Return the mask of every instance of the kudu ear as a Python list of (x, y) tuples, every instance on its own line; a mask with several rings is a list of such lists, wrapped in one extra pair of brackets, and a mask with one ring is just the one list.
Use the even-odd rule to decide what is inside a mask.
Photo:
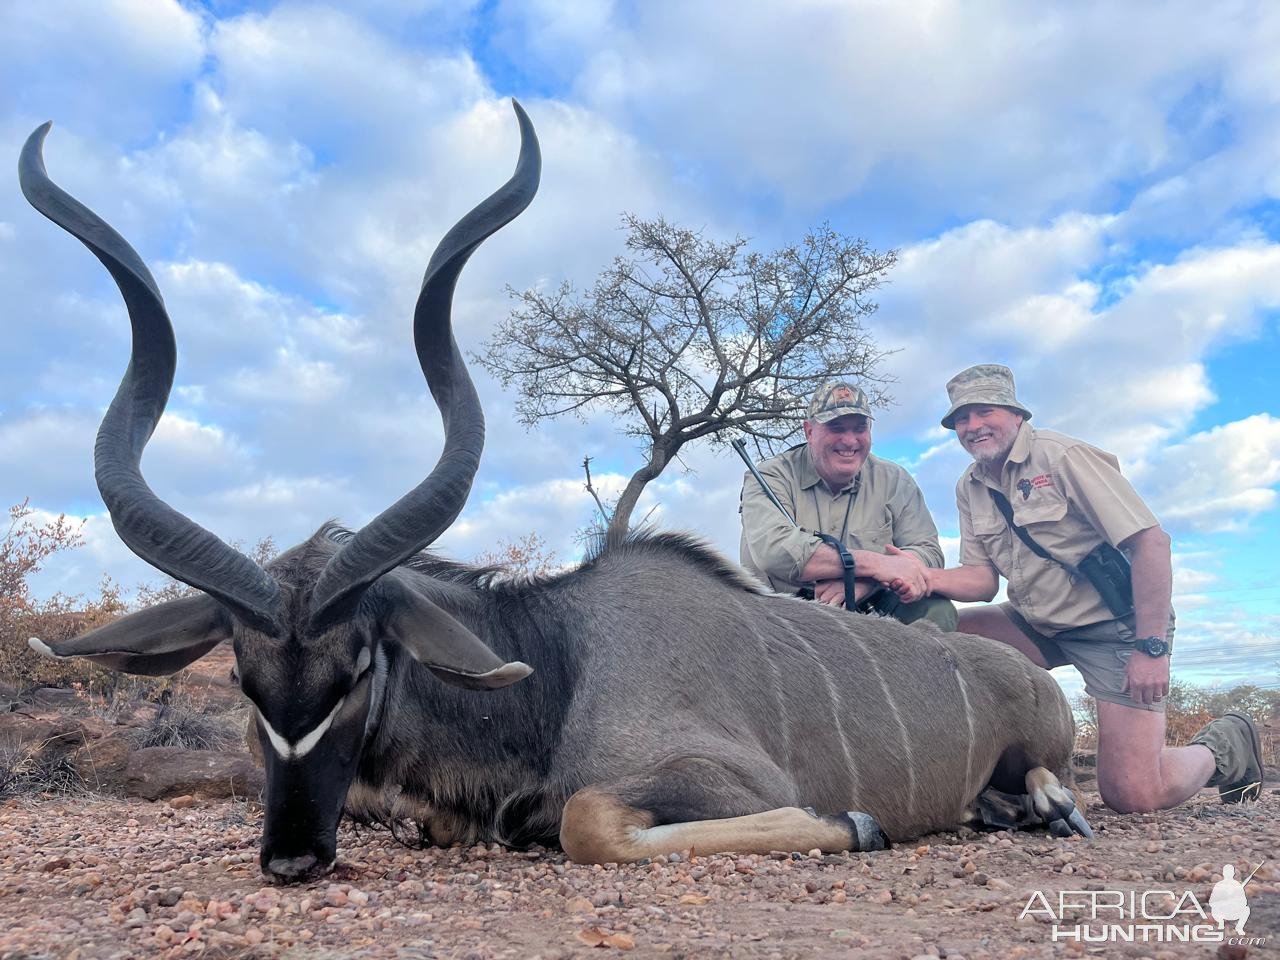
[(80, 657), (107, 668), (127, 673), (152, 676), (171, 674), (204, 655), (232, 633), (232, 621), (225, 609), (212, 597), (201, 595), (165, 602), (118, 619), (102, 627), (68, 640), (50, 644), (32, 636), (28, 642), (35, 652), (53, 659)]
[(426, 666), (441, 679), (453, 685), (469, 689), (498, 689), (522, 679), (532, 673), (532, 668), (520, 661), (505, 662), (469, 629), (418, 591), (394, 571), (382, 577), (375, 587), (383, 600), (380, 622), (383, 637), (398, 644), (416, 660)]

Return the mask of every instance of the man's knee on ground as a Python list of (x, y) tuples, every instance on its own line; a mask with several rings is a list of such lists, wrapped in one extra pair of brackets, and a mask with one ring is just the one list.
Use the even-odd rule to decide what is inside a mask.
[(1102, 800), (1107, 807), (1118, 813), (1134, 813), (1151, 812), (1162, 807), (1162, 800), (1157, 785), (1147, 781), (1113, 781), (1100, 775), (1098, 781), (1098, 788)]

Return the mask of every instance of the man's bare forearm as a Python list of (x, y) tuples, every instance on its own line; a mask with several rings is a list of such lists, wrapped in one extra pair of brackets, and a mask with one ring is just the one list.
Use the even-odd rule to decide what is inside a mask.
[[(802, 582), (807, 582), (843, 578), (843, 566), (835, 549), (824, 542), (815, 551), (803, 569), (800, 578)], [(866, 578), (879, 580), (883, 574), (882, 565), (883, 555), (863, 550), (851, 550), (855, 565), (856, 576), (860, 579)]]
[(1171, 542), (1167, 533), (1157, 526), (1141, 531), (1126, 539), (1122, 545), (1130, 552), (1134, 606), (1135, 630), (1138, 637), (1166, 637), (1171, 606), (1172, 575), (1171, 570)]
[(954, 600), (965, 601), (989, 601), (994, 598), (999, 586), (998, 578), (994, 570), (988, 565), (971, 564), (952, 568), (940, 569), (932, 568), (925, 570), (925, 576), (929, 589), (930, 595), (947, 597)]

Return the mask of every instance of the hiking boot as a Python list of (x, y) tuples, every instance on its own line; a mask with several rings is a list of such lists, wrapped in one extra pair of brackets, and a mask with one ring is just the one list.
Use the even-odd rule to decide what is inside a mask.
[(1189, 741), (1206, 746), (1213, 754), (1216, 769), (1207, 786), (1217, 786), (1223, 803), (1236, 803), (1259, 798), (1264, 777), (1260, 738), (1254, 722), (1245, 715), (1238, 713), (1227, 713), (1208, 724)]

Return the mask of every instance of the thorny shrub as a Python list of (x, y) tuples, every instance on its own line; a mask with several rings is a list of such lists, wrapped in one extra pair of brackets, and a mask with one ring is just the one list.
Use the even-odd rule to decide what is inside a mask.
[(42, 524), (27, 499), (9, 508), (9, 525), (0, 543), (0, 678), (19, 686), (66, 685), (75, 680), (97, 684), (105, 682), (106, 672), (87, 664), (70, 661), (53, 662), (34, 654), (27, 645), (27, 637), (38, 636), (47, 641), (63, 640), (109, 621), (124, 610), (118, 590), (108, 578), (103, 580), (96, 601), (57, 594), (44, 602), (32, 598), (30, 579), (50, 556), (82, 545), (81, 524), (61, 515)]
[(507, 573), (534, 577), (554, 573), (560, 565), (554, 551), (550, 549), (543, 538), (537, 532), (531, 532), (514, 541), (500, 539), (495, 548), (477, 555), (474, 562), (480, 565), (500, 567)]

